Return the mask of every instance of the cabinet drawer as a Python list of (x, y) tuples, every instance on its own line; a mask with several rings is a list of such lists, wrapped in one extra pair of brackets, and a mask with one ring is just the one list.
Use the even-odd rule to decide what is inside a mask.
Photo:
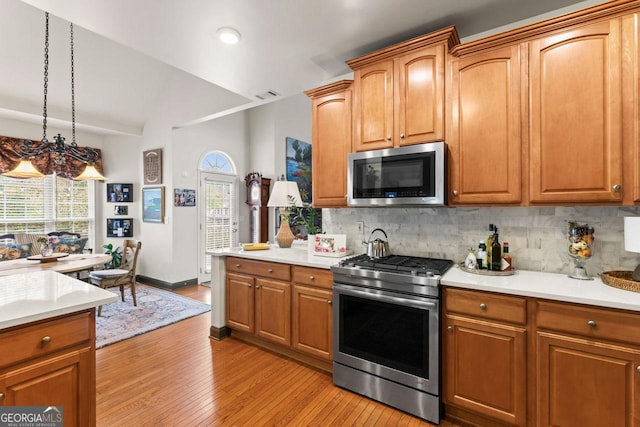
[(0, 352), (0, 368), (13, 364), (31, 359), (82, 343), (88, 342), (93, 336), (92, 332), (96, 330), (89, 311), (84, 313), (18, 328), (0, 334), (0, 348), (12, 350)]
[(248, 274), (256, 276), (266, 277), (285, 281), (289, 281), (291, 277), (290, 268), (289, 264), (283, 264), (237, 258), (231, 258), (227, 258), (226, 265), (227, 272), (232, 272)]
[(293, 280), (295, 283), (330, 289), (332, 288), (333, 276), (330, 270), (306, 267), (294, 266), (293, 269)]
[(447, 312), (455, 312), (470, 315), (479, 318), (498, 320), (521, 324), (526, 324), (526, 302), (525, 298), (475, 291), (447, 288), (445, 296), (445, 308)]
[(640, 336), (638, 329), (640, 322), (640, 314), (626, 313), (602, 308), (544, 301), (537, 301), (537, 327), (606, 340), (620, 341), (640, 345)]

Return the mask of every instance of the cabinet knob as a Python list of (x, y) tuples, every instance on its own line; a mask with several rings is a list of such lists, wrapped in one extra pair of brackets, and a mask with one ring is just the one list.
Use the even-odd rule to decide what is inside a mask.
[(391, 136), (387, 136), (386, 139), (387, 141), (391, 141), (392, 140)]
[(256, 285), (255, 289), (259, 289), (262, 287), (260, 285)]
[(401, 139), (404, 139), (405, 138), (405, 134), (403, 133), (401, 133), (400, 136)]
[(310, 275), (309, 278), (309, 280), (313, 281), (315, 278), (313, 275)]
[(640, 365), (638, 365), (636, 369), (639, 373), (640, 371)]
[(487, 307), (486, 304), (482, 303), (480, 305), (480, 309), (484, 311), (486, 311)]
[(4, 393), (0, 393), (0, 400), (3, 400), (4, 398)]
[(235, 267), (237, 268), (240, 268), (241, 266), (241, 265), (237, 263), (236, 265), (235, 263)]
[(452, 326), (448, 326), (447, 329), (448, 332), (451, 333), (453, 332), (453, 328)]
[(594, 320), (589, 320), (587, 323), (588, 326), (592, 328), (594, 328), (598, 325), (597, 324)]
[(251, 288), (253, 286), (251, 284), (247, 283), (247, 285), (246, 283), (247, 287)]
[(43, 346), (47, 344), (51, 341), (51, 337), (50, 336), (46, 336), (41, 339), (41, 345)]
[(328, 299), (327, 304), (331, 305), (333, 303), (331, 302), (333, 301), (329, 300)]
[(616, 192), (621, 190), (621, 185), (617, 184), (613, 185), (613, 190), (616, 191)]
[(457, 190), (453, 190), (452, 192), (453, 196), (457, 196), (456, 197), (458, 196), (458, 192)]
[(270, 267), (267, 271), (270, 273), (274, 272), (273, 271), (272, 267), (271, 269)]

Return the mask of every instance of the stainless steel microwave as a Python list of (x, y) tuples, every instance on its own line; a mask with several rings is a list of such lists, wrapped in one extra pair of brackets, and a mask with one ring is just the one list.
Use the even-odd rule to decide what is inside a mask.
[(445, 164), (446, 151), (444, 142), (434, 142), (395, 148), (354, 153), (348, 154), (348, 186), (347, 201), (349, 206), (372, 206), (417, 205), (443, 206), (446, 204), (445, 195), (446, 175)]

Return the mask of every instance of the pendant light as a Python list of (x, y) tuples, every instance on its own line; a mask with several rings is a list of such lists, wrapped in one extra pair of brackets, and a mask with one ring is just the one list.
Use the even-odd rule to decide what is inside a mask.
[(45, 39), (44, 60), (43, 135), (41, 141), (37, 142), (26, 140), (18, 142), (13, 148), (13, 152), (21, 158), (19, 164), (12, 170), (3, 174), (10, 177), (21, 178), (41, 178), (45, 176), (34, 167), (31, 160), (40, 156), (47, 156), (54, 154), (54, 163), (65, 164), (67, 156), (87, 165), (84, 171), (73, 179), (80, 180), (101, 180), (105, 178), (95, 169), (95, 164), (99, 156), (96, 150), (90, 147), (79, 148), (76, 143), (75, 126), (75, 87), (74, 62), (73, 23), (70, 24), (71, 56), (72, 140), (72, 144), (65, 144), (65, 138), (60, 134), (54, 135), (54, 142), (50, 142), (47, 138), (47, 105), (48, 83), (49, 47), (49, 13), (45, 11)]

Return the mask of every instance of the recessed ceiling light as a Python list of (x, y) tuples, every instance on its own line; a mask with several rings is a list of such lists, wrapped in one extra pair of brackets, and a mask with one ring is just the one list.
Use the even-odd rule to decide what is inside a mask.
[(239, 32), (232, 28), (228, 27), (218, 28), (217, 33), (218, 37), (223, 43), (228, 44), (237, 44), (239, 41), (241, 36)]

